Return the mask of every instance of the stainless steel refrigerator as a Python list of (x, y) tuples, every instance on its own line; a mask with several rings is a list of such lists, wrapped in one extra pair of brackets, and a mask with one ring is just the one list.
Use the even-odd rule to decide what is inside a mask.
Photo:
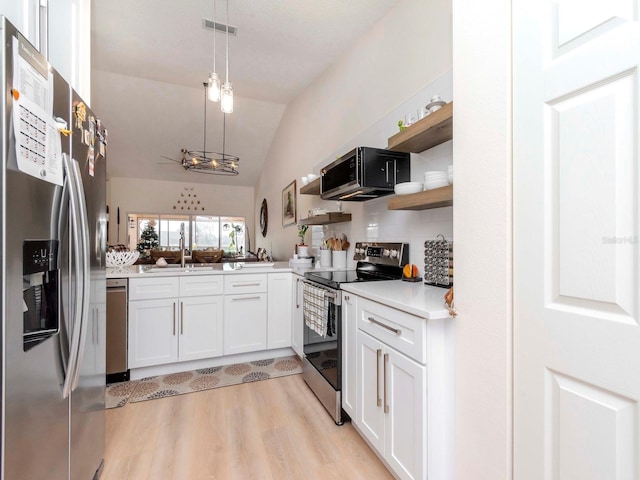
[(105, 334), (106, 306), (105, 250), (106, 244), (106, 131), (93, 113), (67, 83), (3, 16), (1, 20), (2, 53), (0, 65), (5, 96), (0, 119), (2, 136), (0, 255), (2, 292), (1, 379), (2, 396), (0, 478), (4, 480), (57, 479), (91, 480), (101, 475), (104, 449)]

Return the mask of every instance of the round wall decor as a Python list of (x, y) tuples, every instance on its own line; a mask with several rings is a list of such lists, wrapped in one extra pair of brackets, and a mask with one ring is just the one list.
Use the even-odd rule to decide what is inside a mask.
[(260, 226), (261, 232), (263, 237), (266, 237), (268, 224), (268, 212), (267, 203), (266, 199), (263, 199), (261, 206), (260, 213)]

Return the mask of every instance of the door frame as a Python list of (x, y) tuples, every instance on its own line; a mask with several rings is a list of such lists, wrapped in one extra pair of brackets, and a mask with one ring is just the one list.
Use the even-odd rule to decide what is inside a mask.
[(477, 480), (513, 479), (513, 391), (512, 218), (512, 75), (511, 0), (491, 0), (480, 2), (460, 0), (453, 3), (453, 48), (454, 132), (453, 153), (455, 170), (453, 219), (455, 244), (456, 339), (456, 479), (473, 478)]

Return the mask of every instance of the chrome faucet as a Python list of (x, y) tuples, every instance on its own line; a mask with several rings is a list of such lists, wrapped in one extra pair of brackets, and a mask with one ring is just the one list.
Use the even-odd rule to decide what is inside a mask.
[(181, 255), (181, 267), (184, 268), (185, 266), (185, 239), (184, 222), (182, 222), (180, 228), (180, 244), (179, 244)]

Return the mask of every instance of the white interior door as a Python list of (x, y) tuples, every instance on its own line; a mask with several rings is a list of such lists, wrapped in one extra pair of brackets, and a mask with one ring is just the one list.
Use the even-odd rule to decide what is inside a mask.
[(638, 247), (638, 64), (640, 60), (640, 32), (637, 1), (623, 0), (592, 1), (576, 0), (537, 1), (513, 0), (514, 132), (514, 471), (516, 479), (607, 480), (640, 479), (640, 353)]

